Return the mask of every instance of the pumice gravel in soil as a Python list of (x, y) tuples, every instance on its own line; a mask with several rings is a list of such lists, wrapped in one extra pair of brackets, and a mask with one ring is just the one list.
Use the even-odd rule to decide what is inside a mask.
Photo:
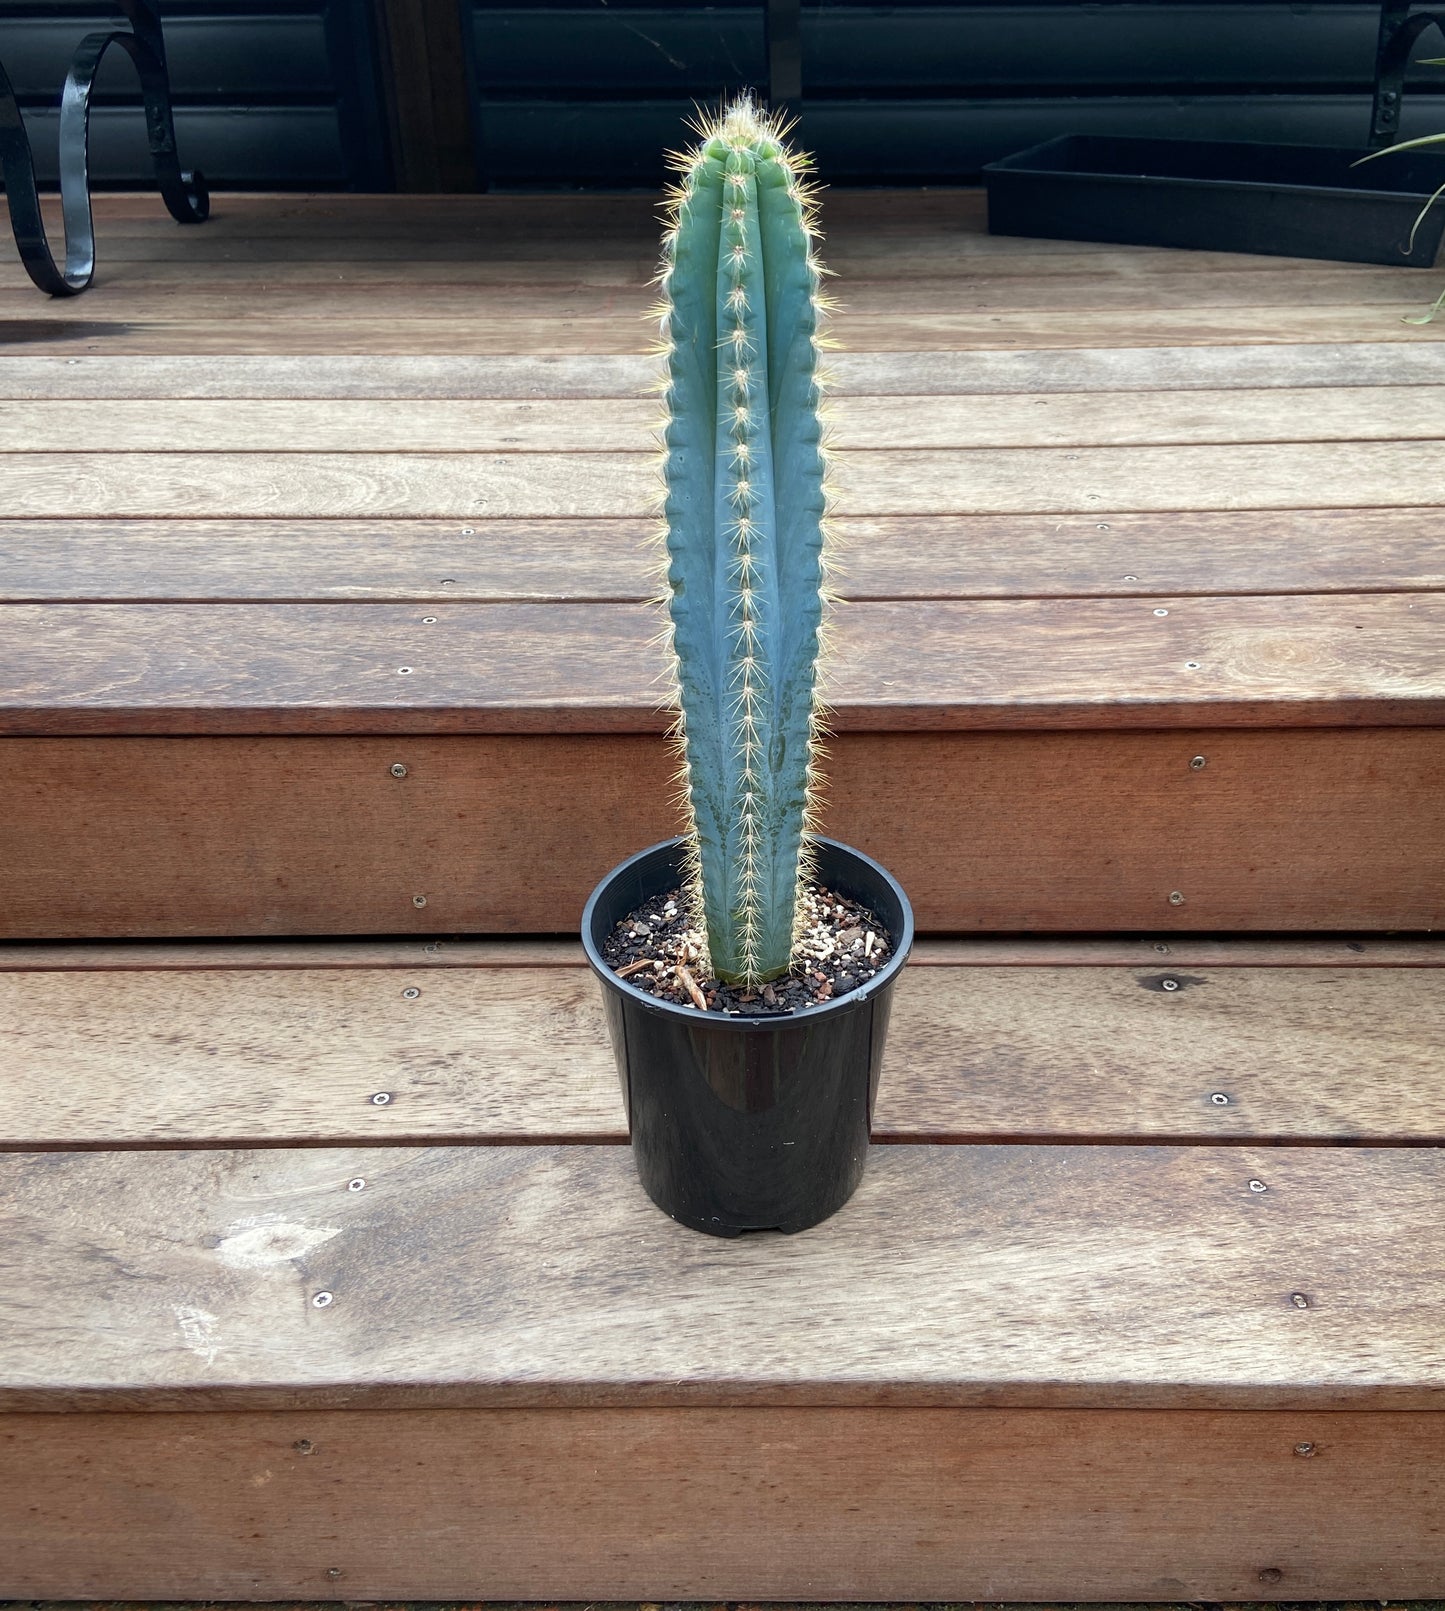
[(876, 975), (891, 955), (886, 929), (870, 909), (822, 887), (808, 883), (803, 892), (805, 931), (790, 973), (752, 992), (716, 981), (703, 965), (703, 935), (693, 922), (682, 887), (649, 899), (619, 922), (602, 946), (603, 957), (615, 973), (646, 993), (673, 1004), (741, 1016), (776, 1016), (818, 1005), (854, 989)]

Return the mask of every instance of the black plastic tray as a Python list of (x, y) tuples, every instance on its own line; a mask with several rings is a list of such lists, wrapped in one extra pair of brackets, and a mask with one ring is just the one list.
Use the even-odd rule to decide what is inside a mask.
[(984, 167), (990, 232), (997, 234), (1217, 250), (1419, 267), (1433, 264), (1445, 225), (1445, 198), (1431, 207), (1417, 229), (1416, 220), (1434, 192), (1445, 183), (1445, 156), (1431, 151), (1385, 152), (1363, 167), (1351, 166), (1367, 153), (1364, 149), (1256, 143), (1065, 135)]

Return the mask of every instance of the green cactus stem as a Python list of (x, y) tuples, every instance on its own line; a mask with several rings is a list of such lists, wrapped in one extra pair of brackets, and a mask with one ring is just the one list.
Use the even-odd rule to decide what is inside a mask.
[(807, 874), (815, 801), (819, 713), (817, 665), (825, 605), (825, 463), (818, 369), (819, 277), (805, 159), (787, 150), (778, 125), (745, 98), (703, 127), (701, 143), (680, 159), (660, 280), (666, 358), (665, 494), (668, 600), (692, 851), (691, 872), (713, 973), (724, 982), (756, 987), (787, 972), (795, 946), (799, 885)]

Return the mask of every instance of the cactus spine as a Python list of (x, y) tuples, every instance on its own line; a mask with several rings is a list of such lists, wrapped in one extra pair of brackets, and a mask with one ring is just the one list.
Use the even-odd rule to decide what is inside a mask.
[(825, 601), (825, 469), (818, 361), (821, 268), (813, 252), (813, 203), (805, 181), (806, 160), (786, 150), (778, 123), (744, 98), (702, 127), (700, 144), (680, 159), (661, 271), (663, 348), (666, 355), (665, 496), (668, 599), (692, 853), (692, 880), (713, 971), (722, 981), (755, 987), (788, 971), (796, 938), (799, 887), (808, 870), (819, 731), (817, 664)]

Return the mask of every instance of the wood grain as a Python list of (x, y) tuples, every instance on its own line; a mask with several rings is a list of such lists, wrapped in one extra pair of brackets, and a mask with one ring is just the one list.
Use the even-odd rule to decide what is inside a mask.
[[(652, 596), (656, 557), (647, 520), (191, 520), (0, 520), (0, 599), (9, 602), (206, 601), (638, 601)], [(1436, 591), (1445, 589), (1445, 531), (1436, 508), (1206, 512), (1201, 513), (837, 518), (833, 525), (842, 568), (835, 586), (844, 599), (1133, 596)]]
[[(7, 510), (20, 517), (474, 518), (644, 517), (657, 497), (656, 451), (634, 452), (373, 453), (37, 452), (12, 455), (0, 462), (0, 495)], [(1346, 453), (1335, 443), (1238, 443), (1160, 446), (857, 451), (840, 458), (833, 479), (839, 513), (850, 516), (1341, 507), (1410, 506), (1431, 501), (1438, 490), (1439, 441), (1351, 442)]]
[[(0, 1148), (340, 1145), (416, 1142), (625, 1141), (627, 1130), (595, 978), (574, 956), (570, 966), (265, 968), (0, 970), (0, 1013), (7, 1101), (0, 1113)], [(1438, 1078), (1438, 1048), (1445, 1035), (1445, 942), (1431, 967), (1187, 967), (1171, 954), (1130, 966), (927, 966), (905, 970), (896, 991), (885, 1076), (874, 1123), (875, 1141), (919, 1141), (1440, 1143), (1445, 1140), (1445, 1097)], [(368, 1099), (379, 1090), (393, 1099), (379, 1110)]]
[[(828, 1408), (676, 1409), (369, 1412), (315, 1409), (257, 1414), (10, 1416), (0, 1431), (0, 1522), (12, 1544), (2, 1588), (15, 1598), (314, 1601), (343, 1593), (371, 1600), (596, 1600), (759, 1601), (905, 1597), (917, 1602), (1096, 1599), (1117, 1602), (1438, 1597), (1445, 1580), (1438, 1530), (1445, 1418), (1440, 1415)], [(77, 1528), (78, 1505), (107, 1525)], [(1318, 1452), (1302, 1460), (1291, 1451), (1304, 1441)]]
[[(550, 237), (539, 243), (527, 228), (486, 232), (462, 228), (450, 234), (428, 229), (421, 239), (382, 233), (250, 238), (232, 233), (216, 239), (198, 232), (188, 237), (123, 221), (108, 234), (105, 284), (194, 285), (199, 279), (209, 288), (264, 279), (268, 284), (335, 284), (338, 278), (387, 285), (535, 283), (638, 284), (650, 278), (657, 266), (660, 233), (641, 219), (635, 231), (590, 238), (583, 223), (573, 238)], [(1258, 275), (1268, 284), (1287, 271), (1300, 279), (1322, 273), (1334, 292), (1379, 282), (1381, 274), (1408, 288), (1431, 271), (1347, 265), (1199, 250), (1185, 251), (979, 236), (960, 251), (957, 233), (925, 224), (903, 232), (891, 227), (873, 235), (859, 220), (829, 234), (824, 253), (830, 270), (849, 282), (954, 280), (962, 294), (977, 277), (1055, 276), (1062, 287), (1087, 274), (1106, 282), (1232, 276), (1242, 285)], [(0, 281), (6, 288), (21, 283), (8, 273)]]
[[(1109, 267), (1107, 258), (1076, 273), (1041, 275), (976, 267), (969, 274), (893, 275), (883, 263), (839, 281), (833, 321), (840, 333), (924, 321), (1034, 312), (1053, 319), (1063, 304), (1081, 321), (1107, 316), (1148, 322), (1157, 314), (1197, 308), (1229, 318), (1241, 311), (1252, 320), (1272, 309), (1287, 324), (1319, 307), (1404, 312), (1430, 304), (1436, 293), (1432, 270), (1317, 264), (1307, 275), (1289, 266), (1243, 273), (1182, 265), (1165, 275), (1143, 275)], [(49, 310), (57, 326), (99, 319), (134, 326), (165, 324), (197, 325), (216, 318), (239, 324), (307, 323), (321, 305), (327, 315), (351, 320), (368, 311), (384, 324), (398, 318), (419, 322), (523, 320), (529, 324), (574, 319), (595, 331), (603, 321), (641, 322), (654, 295), (644, 258), (625, 279), (573, 275), (569, 281), (528, 276), (523, 265), (506, 278), (428, 283), (422, 299), (400, 263), (388, 281), (340, 274), (309, 283), (273, 278), (261, 267), (244, 279), (231, 274), (215, 284), (205, 274), (158, 283), (137, 274), (96, 281), (94, 305), (61, 302)], [(23, 286), (0, 288), (0, 320), (22, 320), (30, 309)]]
[[(88, 400), (0, 403), (0, 451), (11, 453), (102, 452), (313, 453), (506, 452), (650, 452), (661, 412), (655, 399), (417, 400), (402, 409), (393, 401), (337, 399), (324, 411), (303, 400)], [(1445, 438), (1445, 386), (1158, 391), (1143, 409), (1132, 394), (1051, 393), (940, 397), (921, 407), (918, 397), (839, 397), (831, 412), (831, 435), (837, 448), (856, 451), (1100, 445), (1355, 441)]]
[[(0, 744), (0, 814), (7, 852), (0, 860), (0, 933), (7, 939), (352, 934), (532, 934), (573, 929), (591, 887), (623, 857), (678, 830), (666, 806), (671, 758), (659, 737), (340, 737), (9, 739)], [(1438, 728), (1094, 733), (841, 735), (832, 742), (825, 829), (882, 859), (906, 887), (924, 931), (983, 933), (1133, 931), (1165, 940), (1171, 931), (1426, 930), (1445, 927), (1445, 735)], [(585, 815), (557, 810), (558, 799), (585, 798)]]
[(1437, 1148), (878, 1147), (856, 1197), (818, 1232), (705, 1241), (670, 1221), (644, 1197), (624, 1147), (456, 1147), (9, 1154), (0, 1156), (0, 1195), (8, 1209), (0, 1297), (0, 1410), (295, 1407), (856, 1403), (1109, 1408), (1438, 1409), (1445, 1403), (1438, 1269), (1445, 1247), (1439, 1204), (1445, 1161)]
[[(377, 354), (361, 342), (355, 351), (336, 348), (308, 357), (231, 355), (223, 366), (203, 357), (182, 354), (38, 356), (13, 350), (0, 354), (0, 396), (13, 399), (162, 398), (595, 398), (644, 396), (660, 376), (658, 362), (646, 355), (510, 354), (487, 356)], [(1392, 346), (1362, 341), (1301, 345), (1069, 349), (1028, 346), (1012, 351), (833, 352), (827, 366), (839, 394), (858, 396), (1349, 387), (1445, 384), (1445, 357), (1431, 344)]]
[[(0, 319), (0, 346), (20, 346), (30, 355), (324, 355), (337, 350), (401, 355), (643, 355), (652, 348), (655, 322), (627, 310), (612, 316), (520, 315), (494, 320), (397, 316), (380, 324), (358, 312), (321, 315), (319, 308), (293, 318), (232, 317), (223, 309), (200, 318), (133, 319), (122, 308), (111, 318), (104, 303), (89, 304), (87, 314), (38, 312), (32, 295), (14, 318)], [(856, 352), (889, 353), (1050, 348), (1291, 346), (1304, 343), (1373, 343), (1384, 346), (1436, 346), (1445, 338), (1441, 325), (1406, 324), (1405, 318), (1424, 312), (1430, 298), (1403, 296), (1393, 304), (1232, 307), (1201, 312), (1184, 308), (1104, 308), (1074, 313), (1051, 308), (882, 315), (840, 313), (833, 330), (840, 344)]]
[[(662, 731), (665, 674), (653, 611), (627, 604), (447, 605), (240, 604), (10, 605), (0, 611), (0, 658), (20, 669), (13, 685), (0, 691), (0, 732), (16, 735), (123, 733), (585, 733)], [(1439, 653), (1445, 593), (1347, 596), (872, 602), (843, 607), (825, 689), (838, 732), (1089, 727), (1428, 725), (1445, 721), (1445, 665)]]
[[(176, 520), (52, 521), (0, 520), (0, 600), (205, 600), (209, 599), (528, 602), (639, 601), (651, 597), (657, 562), (653, 522), (643, 519), (575, 520)], [(1385, 550), (1380, 566), (1427, 576), (1431, 552), (1415, 536), (1414, 520), (1435, 529), (1432, 516), (1415, 512), (1364, 522)], [(1341, 535), (1347, 549), (1368, 540)]]

